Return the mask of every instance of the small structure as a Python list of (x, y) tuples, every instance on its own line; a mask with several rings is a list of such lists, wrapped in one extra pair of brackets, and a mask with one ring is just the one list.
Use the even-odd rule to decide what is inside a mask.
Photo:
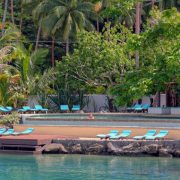
[(41, 154), (45, 147), (51, 143), (54, 138), (57, 138), (57, 136), (47, 135), (21, 135), (19, 136), (12, 136), (0, 137), (0, 153), (5, 153), (26, 154)]

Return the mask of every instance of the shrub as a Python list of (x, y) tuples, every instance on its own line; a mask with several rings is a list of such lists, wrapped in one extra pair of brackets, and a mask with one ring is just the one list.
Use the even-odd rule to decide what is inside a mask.
[(16, 112), (11, 112), (13, 113), (5, 116), (1, 119), (0, 120), (0, 124), (3, 125), (11, 127), (14, 125), (12, 124), (19, 124), (20, 120), (20, 117), (18, 113)]

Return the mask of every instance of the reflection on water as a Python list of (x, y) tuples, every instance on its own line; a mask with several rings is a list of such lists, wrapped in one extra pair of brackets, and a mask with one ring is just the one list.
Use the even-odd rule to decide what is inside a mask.
[(48, 155), (30, 156), (0, 155), (0, 179), (5, 180), (54, 180), (58, 179), (67, 180), (75, 179), (80, 180), (102, 180), (106, 179), (111, 180), (129, 180), (133, 179), (138, 180), (155, 180), (153, 179), (162, 180), (175, 180), (179, 179), (180, 173), (180, 159), (176, 159), (144, 157), (140, 157), (136, 158), (130, 157), (95, 156), (73, 155)]

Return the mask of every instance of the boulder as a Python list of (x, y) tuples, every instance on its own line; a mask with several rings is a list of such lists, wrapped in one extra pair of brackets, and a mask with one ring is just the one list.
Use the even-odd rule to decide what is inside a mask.
[(82, 153), (82, 148), (80, 144), (76, 144), (72, 146), (70, 150), (72, 152), (70, 153), (77, 154), (82, 154), (83, 152)]
[(142, 147), (141, 146), (141, 150), (145, 153), (152, 155), (157, 155), (159, 151), (159, 149), (163, 146), (156, 144), (149, 144), (151, 145), (146, 145)]
[(107, 145), (107, 152), (110, 154), (115, 154), (113, 155), (118, 154), (123, 154), (122, 149), (116, 147), (110, 142), (108, 142)]
[(165, 148), (161, 148), (160, 150), (159, 148), (159, 156), (162, 157), (172, 157), (171, 150)]
[(180, 149), (178, 149), (174, 151), (173, 156), (176, 157), (180, 157)]
[(126, 146), (123, 146), (122, 149), (124, 151), (130, 151), (134, 149), (133, 143), (130, 144)]
[(96, 144), (98, 143), (92, 145), (88, 147), (87, 147), (85, 151), (87, 152), (85, 153), (92, 154), (100, 154), (104, 152), (104, 146), (100, 144)]
[(141, 149), (139, 149), (135, 150), (123, 151), (123, 155), (130, 156), (144, 156), (144, 155)]
[(61, 144), (57, 144), (51, 143), (53, 144), (46, 145), (43, 151), (46, 153), (61, 153), (65, 154), (68, 153), (68, 152), (65, 147)]

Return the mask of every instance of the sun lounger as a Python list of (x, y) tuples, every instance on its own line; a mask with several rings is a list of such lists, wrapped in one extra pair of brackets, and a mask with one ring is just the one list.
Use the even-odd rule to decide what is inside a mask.
[(3, 113), (10, 113), (12, 111), (5, 108), (2, 106), (0, 106), (0, 112)]
[(70, 110), (75, 111), (80, 111), (80, 105), (73, 105), (72, 109)]
[(146, 138), (144, 139), (150, 140), (163, 139), (164, 139), (164, 137), (168, 135), (169, 131), (168, 133), (168, 130), (160, 130), (160, 132), (154, 136), (146, 136)]
[(13, 107), (11, 106), (6, 106), (5, 108), (10, 111), (14, 110), (13, 109)]
[(143, 112), (148, 111), (148, 108), (151, 106), (148, 104), (144, 104), (142, 107)]
[(140, 139), (144, 139), (149, 136), (154, 136), (156, 134), (156, 130), (148, 130), (148, 131), (145, 135), (141, 136), (136, 136), (132, 138), (135, 139), (137, 140)]
[(141, 108), (141, 105), (139, 104), (135, 104), (134, 106), (126, 108), (128, 109), (126, 110), (130, 112), (135, 111), (135, 109), (140, 108)]
[(126, 138), (131, 134), (131, 130), (123, 130), (121, 134), (117, 135), (110, 136), (110, 139), (117, 139)]
[(14, 129), (9, 129), (0, 135), (5, 136), (12, 135), (14, 131)]
[(34, 129), (32, 128), (28, 128), (24, 131), (20, 132), (13, 132), (12, 135), (27, 135), (32, 133)]
[(69, 110), (69, 106), (67, 105), (60, 105), (60, 110), (64, 112), (70, 111)]
[(138, 104), (138, 106), (137, 104), (135, 108), (134, 106), (134, 111), (137, 112), (142, 112), (143, 110), (143, 109), (142, 105)]
[(6, 128), (0, 128), (0, 135), (2, 135), (6, 130)]
[(34, 109), (30, 108), (32, 107), (27, 106), (23, 106), (23, 108), (22, 109), (18, 109), (18, 112), (34, 112), (34, 113), (38, 110)]
[(111, 137), (112, 136), (118, 135), (119, 131), (117, 130), (112, 130), (107, 134), (99, 134), (95, 136), (102, 139), (106, 139)]
[(40, 105), (35, 105), (35, 110), (38, 111), (46, 112), (47, 114), (48, 109), (46, 108), (44, 108)]

